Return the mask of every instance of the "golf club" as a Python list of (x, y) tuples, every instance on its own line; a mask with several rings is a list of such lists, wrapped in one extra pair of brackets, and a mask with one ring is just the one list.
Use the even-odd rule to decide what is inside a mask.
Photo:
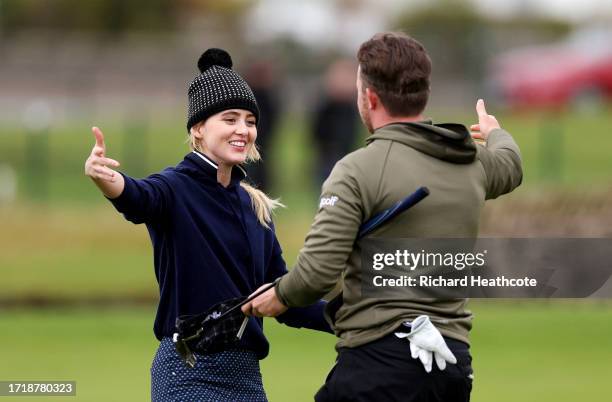
[[(429, 195), (430, 191), (427, 187), (422, 186), (408, 196), (391, 207), (378, 214), (361, 225), (356, 239), (360, 239), (391, 220), (391, 219), (415, 205)], [(343, 293), (341, 292), (331, 300), (328, 303), (327, 309), (332, 322), (335, 322), (335, 316), (343, 302)]]

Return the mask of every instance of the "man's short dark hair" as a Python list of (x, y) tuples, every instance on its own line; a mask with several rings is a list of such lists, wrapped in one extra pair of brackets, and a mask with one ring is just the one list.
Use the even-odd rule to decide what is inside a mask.
[(403, 33), (388, 32), (377, 34), (360, 46), (357, 56), (360, 66), (362, 83), (366, 87), (370, 87), (379, 97), (383, 105), (391, 116), (414, 116), (423, 112), (428, 101), (430, 90), (431, 61), (426, 50), (418, 41)]

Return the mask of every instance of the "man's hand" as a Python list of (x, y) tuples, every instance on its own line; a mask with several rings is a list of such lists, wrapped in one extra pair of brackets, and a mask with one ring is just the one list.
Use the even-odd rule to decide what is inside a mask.
[[(276, 294), (275, 288), (273, 287), (243, 306), (242, 307), (243, 313), (248, 316), (265, 317), (275, 317), (285, 312), (289, 308), (281, 303)], [(255, 293), (260, 289), (268, 285), (262, 285)]]
[(486, 141), (491, 131), (494, 129), (501, 128), (495, 117), (492, 115), (487, 114), (485, 107), (484, 101), (480, 98), (477, 102), (476, 107), (479, 123), (477, 124), (471, 125), (470, 129), (472, 132), (472, 138), (479, 140), (484, 140)]
[(431, 372), (434, 359), (440, 370), (445, 370), (447, 362), (453, 364), (457, 362), (455, 357), (446, 344), (438, 329), (434, 326), (426, 315), (421, 315), (414, 320), (411, 324), (411, 333), (396, 332), (395, 335), (399, 338), (407, 338), (410, 343), (411, 355), (414, 359), (419, 358), (427, 373)]

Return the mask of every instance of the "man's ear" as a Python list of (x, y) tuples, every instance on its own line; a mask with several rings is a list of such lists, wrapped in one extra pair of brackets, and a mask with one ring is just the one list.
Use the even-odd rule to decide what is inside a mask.
[(370, 110), (375, 110), (380, 104), (380, 100), (377, 94), (369, 88), (365, 88), (365, 94), (367, 102), (367, 105)]

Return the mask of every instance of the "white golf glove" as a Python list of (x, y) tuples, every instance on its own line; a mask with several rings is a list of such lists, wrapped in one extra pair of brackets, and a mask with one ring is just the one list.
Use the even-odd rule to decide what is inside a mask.
[(399, 338), (407, 338), (410, 343), (411, 356), (416, 359), (418, 357), (422, 363), (427, 373), (431, 372), (434, 358), (440, 371), (446, 369), (446, 362), (456, 365), (456, 358), (446, 344), (441, 334), (438, 330), (431, 322), (427, 315), (421, 315), (411, 322), (411, 333), (397, 332), (394, 334)]

